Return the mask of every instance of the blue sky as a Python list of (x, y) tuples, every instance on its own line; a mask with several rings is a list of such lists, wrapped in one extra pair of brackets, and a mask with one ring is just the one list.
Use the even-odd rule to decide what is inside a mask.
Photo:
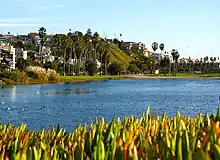
[(206, 56), (206, 55), (220, 57), (219, 45), (220, 43), (220, 0), (135, 0), (80, 0), (9, 0), (1, 2), (0, 23), (0, 33), (5, 33), (10, 32), (14, 34), (25, 34), (29, 32), (37, 31), (39, 27), (44, 26), (47, 30), (48, 33), (67, 33), (69, 29), (78, 30), (85, 32), (89, 27), (93, 32), (98, 31), (101, 36), (114, 37), (114, 36), (119, 37), (120, 33), (124, 36), (121, 38), (125, 41), (130, 41), (143, 42), (151, 51), (151, 45), (154, 41), (165, 44), (165, 50), (170, 51), (174, 48), (178, 50), (182, 57), (189, 57), (198, 58)]

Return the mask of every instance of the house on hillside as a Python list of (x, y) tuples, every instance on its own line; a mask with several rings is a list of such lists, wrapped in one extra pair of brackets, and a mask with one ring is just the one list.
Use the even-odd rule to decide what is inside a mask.
[(25, 52), (23, 48), (15, 48), (16, 60), (17, 61), (19, 60), (17, 59), (24, 58), (22, 59), (27, 59), (27, 55), (28, 53), (26, 50)]
[(9, 44), (7, 43), (1, 43), (0, 46), (0, 63), (7, 64), (9, 69), (10, 70), (14, 70), (15, 68), (15, 62), (16, 64), (15, 56), (16, 58), (15, 52), (15, 48)]

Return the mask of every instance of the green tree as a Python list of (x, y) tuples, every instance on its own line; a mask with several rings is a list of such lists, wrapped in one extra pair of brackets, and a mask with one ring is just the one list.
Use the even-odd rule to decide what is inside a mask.
[(16, 69), (17, 67), (20, 71), (24, 71), (29, 65), (30, 67), (30, 63), (26, 60), (23, 58), (19, 58), (16, 64)]
[(100, 40), (100, 36), (99, 36), (98, 32), (95, 32), (92, 37), (92, 41), (94, 46), (94, 50), (95, 50), (93, 57), (95, 61), (97, 57), (97, 54), (98, 44)]
[(62, 43), (63, 51), (63, 74), (65, 77), (66, 73), (66, 62), (67, 50), (71, 48), (72, 42), (71, 38), (70, 37), (70, 36), (63, 35), (62, 38), (61, 45)]
[(165, 56), (161, 61), (160, 65), (163, 70), (164, 75), (166, 76), (167, 74), (167, 70), (169, 69), (167, 69), (170, 63), (170, 62), (169, 58)]
[[(161, 57), (162, 59), (162, 53), (164, 50), (165, 46), (162, 42), (159, 46), (159, 47), (161, 51), (160, 59)], [(161, 62), (161, 58), (159, 62), (160, 63)]]
[(112, 75), (120, 75), (121, 72), (123, 68), (122, 67), (120, 63), (114, 62), (110, 64), (108, 70), (108, 72)]
[(158, 49), (158, 43), (154, 42), (153, 41), (152, 48), (154, 52)]
[(173, 49), (171, 52), (172, 58), (173, 56), (174, 66), (174, 71), (173, 75), (176, 76), (177, 69), (178, 59), (180, 55), (176, 49)]
[(162, 42), (159, 46), (159, 47), (161, 51), (161, 55), (163, 50), (164, 50), (165, 46)]
[(127, 70), (132, 73), (138, 73), (140, 71), (138, 67), (134, 64), (129, 64), (129, 66)]
[(91, 60), (87, 60), (89, 61), (86, 63), (86, 70), (90, 76), (94, 76), (97, 72), (97, 65), (96, 61)]
[(84, 40), (82, 36), (77, 36), (75, 41), (75, 45), (76, 59), (76, 75), (78, 76), (80, 73), (80, 69), (82, 61), (82, 57), (85, 52), (84, 53), (85, 49), (85, 44)]
[(105, 43), (104, 50), (104, 52), (102, 60), (104, 63), (104, 74), (106, 75), (107, 74), (107, 70), (110, 60), (109, 62), (110, 56), (110, 42), (106, 42), (108, 43)]
[(53, 69), (57, 71), (58, 67), (58, 63), (54, 62), (47, 61), (44, 65), (44, 68), (49, 69)]
[(20, 41), (17, 41), (14, 45), (15, 48), (24, 48), (25, 45)]
[(46, 29), (44, 27), (40, 27), (42, 28), (38, 28), (40, 29), (38, 30), (40, 39), (41, 39), (40, 42), (41, 46), (40, 44), (40, 50), (41, 62), (42, 64), (42, 57), (43, 47), (45, 44), (47, 40)]
[(92, 33), (91, 29), (88, 29), (86, 35), (87, 35), (91, 38), (92, 37)]

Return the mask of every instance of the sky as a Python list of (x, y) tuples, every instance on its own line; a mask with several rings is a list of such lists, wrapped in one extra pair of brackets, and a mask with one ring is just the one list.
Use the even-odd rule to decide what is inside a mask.
[(1, 2), (0, 17), (0, 33), (5, 34), (10, 31), (13, 34), (26, 34), (30, 32), (37, 32), (40, 27), (45, 27), (48, 34), (65, 33), (69, 32), (70, 27), (74, 31), (78, 30), (84, 32), (84, 34), (89, 27), (93, 32), (97, 31), (102, 36), (109, 38), (120, 37), (119, 35), (122, 34), (122, 40), (126, 41), (143, 42), (150, 51), (152, 42), (165, 43), (165, 50), (169, 52), (173, 49), (177, 49), (182, 57), (198, 58), (207, 56), (220, 57), (219, 45), (220, 43), (220, 0), (36, 0), (5, 0)]

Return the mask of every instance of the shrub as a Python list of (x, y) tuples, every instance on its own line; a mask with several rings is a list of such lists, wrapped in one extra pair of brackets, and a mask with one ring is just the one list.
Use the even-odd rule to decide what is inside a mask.
[(46, 73), (48, 81), (52, 81), (59, 82), (59, 76), (56, 71), (52, 69), (48, 69), (47, 71), (47, 75)]
[(28, 66), (26, 70), (28, 75), (28, 76), (35, 79), (43, 81), (47, 81), (48, 80), (47, 77), (47, 73), (46, 69), (42, 68), (43, 67), (33, 66), (29, 66), (29, 68)]
[(87, 62), (86, 66), (86, 70), (90, 76), (92, 76), (96, 74), (97, 70), (97, 65), (96, 61), (93, 61), (91, 60)]
[(54, 62), (49, 62), (51, 61), (47, 62), (44, 64), (44, 68), (48, 69), (52, 69), (57, 70), (58, 68), (58, 63)]
[(136, 73), (140, 71), (138, 67), (134, 64), (129, 64), (129, 66), (127, 70), (130, 72), (135, 73)]
[(59, 76), (55, 70), (51, 69), (46, 70), (46, 69), (41, 67), (35, 66), (29, 66), (26, 70), (28, 74), (28, 76), (37, 80), (44, 81), (54, 81), (58, 82), (59, 80)]
[(110, 64), (108, 70), (108, 72), (112, 75), (117, 75), (121, 73), (122, 69), (122, 67), (120, 63), (114, 62)]
[[(12, 71), (4, 71), (6, 72), (2, 72), (0, 75), (0, 77), (6, 79), (10, 80), (11, 84), (13, 80), (14, 82), (23, 84), (27, 82), (28, 81), (28, 77), (26, 73), (25, 72), (15, 71), (10, 72)], [(5, 83), (7, 83), (6, 81)]]

